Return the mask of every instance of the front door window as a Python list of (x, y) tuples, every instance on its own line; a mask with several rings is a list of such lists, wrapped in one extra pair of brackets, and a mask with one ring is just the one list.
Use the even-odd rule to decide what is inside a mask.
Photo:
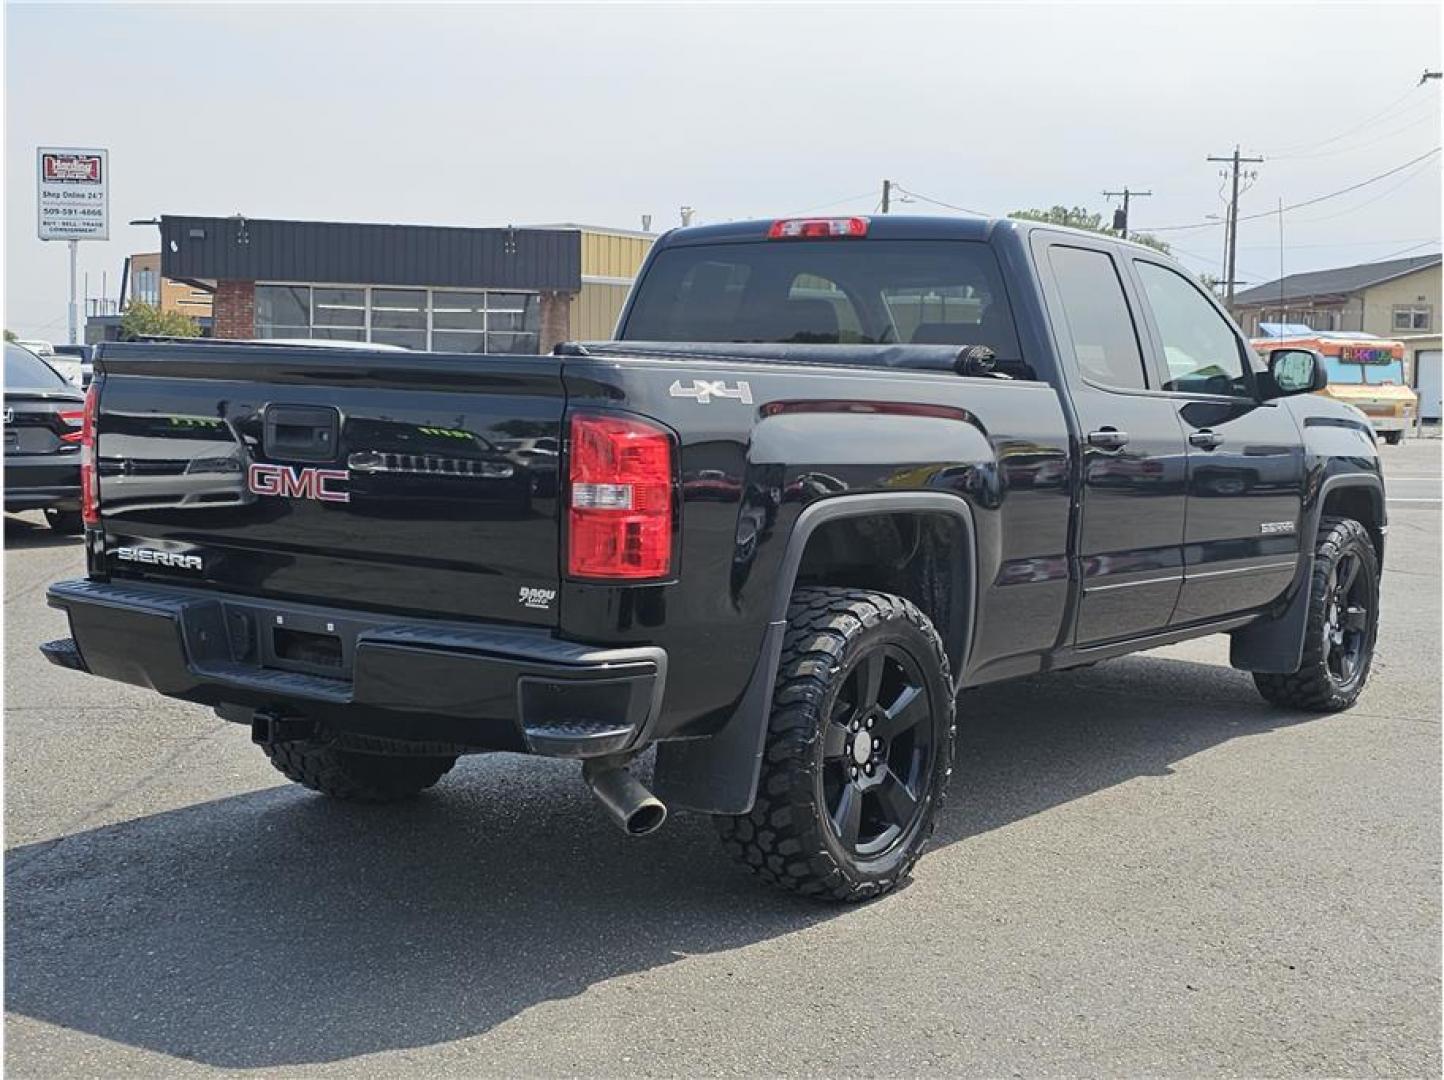
[(1238, 337), (1227, 321), (1193, 284), (1177, 272), (1154, 263), (1137, 261), (1136, 265), (1147, 301), (1159, 333), (1167, 370), (1164, 389), (1183, 393), (1237, 396), (1252, 396), (1252, 387), (1245, 368), (1243, 351)]

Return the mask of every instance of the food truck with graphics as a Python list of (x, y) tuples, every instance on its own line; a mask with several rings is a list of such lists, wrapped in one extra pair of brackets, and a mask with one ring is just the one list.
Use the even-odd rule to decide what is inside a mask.
[(1304, 348), (1315, 350), (1324, 356), (1329, 384), (1318, 393), (1358, 408), (1367, 416), (1373, 429), (1390, 445), (1398, 444), (1417, 415), (1418, 396), (1405, 377), (1403, 343), (1360, 332), (1316, 331), (1301, 325), (1261, 325), (1267, 336), (1252, 338), (1250, 344), (1259, 355), (1266, 356), (1271, 349)]

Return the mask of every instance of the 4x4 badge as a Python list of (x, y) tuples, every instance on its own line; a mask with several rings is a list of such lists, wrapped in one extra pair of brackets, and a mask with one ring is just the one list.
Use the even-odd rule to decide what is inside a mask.
[(674, 380), (669, 389), (670, 396), (692, 398), (702, 405), (710, 404), (714, 397), (735, 399), (750, 406), (753, 402), (749, 383), (744, 380), (737, 383), (735, 388), (729, 388), (724, 381), (694, 380), (690, 386), (683, 386), (680, 380)]

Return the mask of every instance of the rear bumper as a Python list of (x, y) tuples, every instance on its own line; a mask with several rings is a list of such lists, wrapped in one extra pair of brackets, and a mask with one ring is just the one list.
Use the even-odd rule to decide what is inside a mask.
[[(442, 742), (473, 750), (516, 750), (563, 757), (591, 757), (617, 753), (644, 745), (656, 723), (666, 678), (667, 654), (658, 647), (602, 648), (558, 640), (541, 630), (410, 619), (311, 606), (273, 603), (246, 597), (144, 583), (108, 583), (80, 580), (55, 583), (48, 591), (48, 602), (68, 615), (72, 637), (41, 647), (52, 663), (224, 709), (226, 715), (243, 720), (256, 710), (309, 719), (329, 730), (393, 739)], [(276, 629), (340, 640), (334, 667), (279, 658)]]
[(4, 509), (8, 511), (17, 511), (52, 508), (66, 510), (78, 510), (80, 506), (80, 484), (78, 459), (58, 459), (51, 455), (9, 455), (5, 461)]

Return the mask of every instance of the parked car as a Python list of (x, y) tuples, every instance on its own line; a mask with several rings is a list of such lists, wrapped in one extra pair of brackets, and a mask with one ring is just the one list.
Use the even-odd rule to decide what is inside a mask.
[(16, 339), (14, 343), (47, 360), (54, 354), (54, 346), (48, 341), (37, 339)]
[(46, 357), (47, 361), (67, 379), (82, 389), (88, 388), (93, 376), (93, 345), (76, 344), (78, 345), (55, 345), (52, 355)]
[(40, 357), (13, 342), (5, 343), (4, 424), (4, 507), (7, 512), (42, 509), (50, 526), (58, 532), (73, 534), (83, 531), (80, 509), (80, 468), (84, 395)]
[[(1366, 684), (1374, 649), (1385, 527), (1384, 487), (1372, 433), (1354, 410), (1318, 395), (1325, 373), (1317, 352), (1285, 347), (1255, 364), (1243, 334), (1193, 277), (1156, 251), (1105, 236), (1010, 220), (858, 217), (733, 223), (672, 231), (654, 245), (621, 316), (618, 342), (562, 345), (549, 356), (349, 355), (284, 345), (103, 345), (94, 385), (87, 578), (53, 584), (49, 601), (68, 615), (71, 636), (43, 647), (54, 663), (207, 705), (244, 726), (284, 776), (333, 797), (388, 802), (434, 785), (462, 754), (503, 750), (574, 759), (608, 814), (633, 835), (660, 827), (670, 805), (713, 815), (727, 851), (767, 881), (815, 897), (857, 901), (895, 888), (925, 849), (952, 773), (957, 691), (1222, 632), (1267, 701), (1294, 710), (1348, 709)], [(250, 502), (129, 509), (114, 471), (119, 433), (137, 413), (222, 422), (245, 463)], [(218, 452), (178, 422), (126, 443), (126, 468), (135, 474)], [(555, 488), (525, 483), (521, 438), (557, 451)], [(650, 790), (628, 768), (649, 747), (657, 750)]]

